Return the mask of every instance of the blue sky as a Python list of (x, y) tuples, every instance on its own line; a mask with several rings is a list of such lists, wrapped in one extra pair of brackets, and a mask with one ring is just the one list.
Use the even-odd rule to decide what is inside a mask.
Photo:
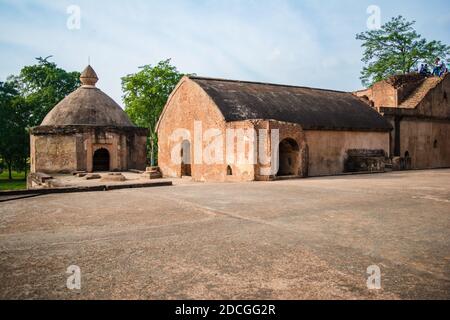
[[(355, 40), (355, 33), (367, 30), (366, 23), (369, 16), (366, 11), (369, 5), (380, 6), (382, 23), (399, 14), (417, 21), (416, 29), (427, 39), (435, 39), (450, 44), (450, 4), (448, 0), (409, 1), (324, 0), (178, 0), (155, 1), (143, 0), (116, 1), (112, 0), (57, 0), (0, 0), (0, 81), (5, 80), (8, 75), (18, 73), (22, 66), (34, 63), (34, 57), (53, 55), (52, 60), (65, 69), (81, 71), (87, 64), (88, 55), (100, 78), (98, 86), (122, 105), (120, 78), (125, 75), (136, 72), (139, 66), (156, 63), (160, 60), (170, 58), (180, 71), (204, 76), (270, 82), (344, 90), (355, 90), (360, 88), (359, 73), (362, 68), (360, 43)], [(69, 30), (66, 25), (68, 17), (67, 8), (71, 5), (78, 5), (81, 10), (81, 29)]]

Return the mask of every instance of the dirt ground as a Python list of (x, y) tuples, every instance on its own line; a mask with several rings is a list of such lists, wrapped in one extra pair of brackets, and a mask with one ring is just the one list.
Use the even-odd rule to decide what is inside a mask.
[[(450, 299), (450, 170), (433, 170), (267, 182), (214, 184), (210, 183), (176, 183), (171, 187), (68, 194), (54, 194), (0, 203), (0, 298), (17, 299), (311, 299)], [(66, 269), (71, 265), (78, 265), (81, 271), (81, 290), (68, 290)], [(381, 270), (381, 290), (367, 290), (367, 267), (377, 265)]]

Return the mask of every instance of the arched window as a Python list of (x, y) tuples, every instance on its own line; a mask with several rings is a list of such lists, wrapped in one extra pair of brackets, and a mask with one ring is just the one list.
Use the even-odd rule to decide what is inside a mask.
[(232, 169), (230, 165), (228, 165), (227, 168), (227, 176), (232, 176), (233, 174)]
[(438, 148), (438, 143), (437, 139), (435, 139), (433, 144), (433, 148), (436, 149)]

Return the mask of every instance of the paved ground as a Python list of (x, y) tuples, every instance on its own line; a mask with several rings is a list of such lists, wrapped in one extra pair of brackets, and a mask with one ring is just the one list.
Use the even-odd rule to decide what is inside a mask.
[[(203, 184), (183, 183), (170, 187), (73, 194), (57, 194), (0, 203), (0, 298), (58, 298), (71, 299), (100, 298), (176, 299), (180, 298), (213, 299), (278, 299), (409, 299), (450, 298), (450, 170), (437, 170), (283, 181), (267, 183), (221, 184)], [(82, 273), (82, 291), (71, 291), (66, 288), (66, 270), (69, 265), (79, 265)], [(366, 288), (366, 268), (371, 265), (379, 265), (382, 273), (382, 290), (375, 292)]]

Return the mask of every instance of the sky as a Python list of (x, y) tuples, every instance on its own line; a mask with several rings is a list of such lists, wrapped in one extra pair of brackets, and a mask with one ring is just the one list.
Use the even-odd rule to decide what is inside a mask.
[[(195, 73), (200, 76), (275, 83), (351, 91), (362, 88), (360, 77), (362, 51), (360, 42), (355, 39), (355, 34), (367, 30), (367, 21), (372, 15), (366, 11), (371, 4), (379, 7), (381, 24), (400, 14), (410, 20), (416, 20), (416, 31), (429, 40), (440, 40), (450, 45), (450, 2), (446, 0), (369, 0), (165, 0), (93, 0), (0, 0), (0, 81), (4, 81), (8, 75), (17, 74), (23, 66), (36, 63), (34, 58), (52, 56), (51, 60), (68, 71), (82, 71), (89, 61), (101, 79), (96, 85), (122, 105), (121, 77), (138, 71), (140, 66), (156, 63), (169, 57), (180, 72)], [(71, 9), (79, 8), (79, 15)]]

